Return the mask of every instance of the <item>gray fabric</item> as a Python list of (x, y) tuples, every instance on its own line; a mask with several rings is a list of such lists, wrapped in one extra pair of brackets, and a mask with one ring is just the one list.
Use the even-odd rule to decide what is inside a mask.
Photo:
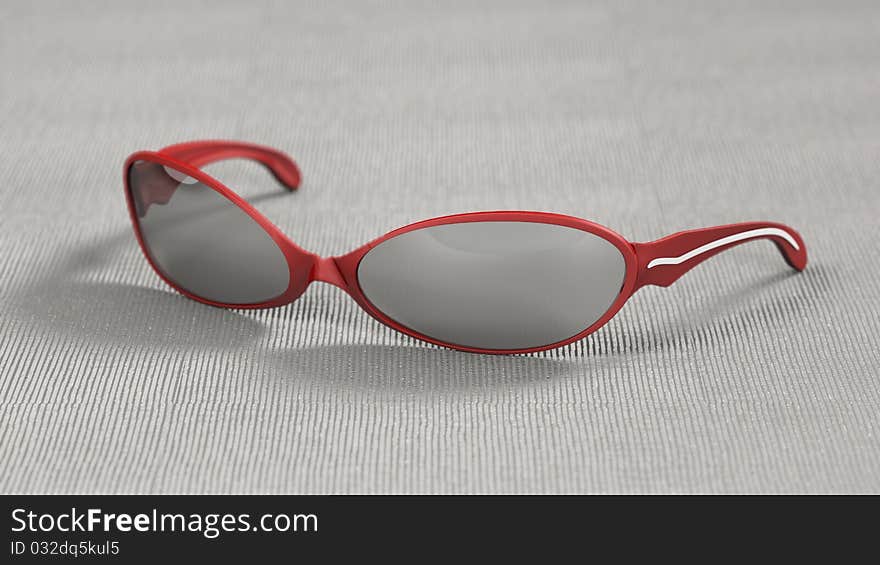
[[(880, 202), (880, 45), (877, 40), (878, 2), (574, 2), (195, 3), (175, 2), (2, 2), (0, 15), (0, 492), (362, 492), (880, 492), (880, 267), (877, 260)], [(768, 242), (747, 244), (704, 263), (670, 288), (643, 288), (608, 326), (590, 338), (552, 353), (517, 357), (485, 357), (424, 346), (375, 323), (333, 286), (316, 285), (292, 307), (252, 313), (214, 310), (172, 294), (151, 271), (134, 243), (122, 195), (122, 162), (129, 152), (197, 138), (238, 138), (288, 150), (304, 169), (304, 187), (290, 195), (257, 165), (239, 162), (213, 165), (210, 171), (248, 195), (304, 248), (323, 254), (342, 253), (399, 225), (437, 215), (483, 209), (533, 209), (573, 214), (602, 223), (639, 242), (681, 229), (756, 219), (781, 220), (802, 231), (812, 264), (794, 275)]]

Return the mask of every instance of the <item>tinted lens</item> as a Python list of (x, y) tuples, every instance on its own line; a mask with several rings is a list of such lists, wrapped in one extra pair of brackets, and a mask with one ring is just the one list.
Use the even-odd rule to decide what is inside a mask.
[(618, 296), (624, 280), (625, 260), (621, 252), (609, 241), (585, 231), (551, 224), (528, 222), (471, 222), (436, 226), (408, 232), (381, 243), (364, 256), (358, 268), (358, 280), (362, 290), (371, 303), (395, 321), (425, 335), (447, 343), (486, 349), (524, 349), (552, 344), (577, 335), (602, 317)]
[(253, 304), (267, 301), (282, 295), (288, 287), (290, 273), (287, 261), (278, 245), (254, 219), (218, 192), (175, 169), (147, 161), (137, 161), (129, 169), (129, 185), (142, 237), (154, 262), (166, 276), (182, 288), (202, 298), (228, 304)]

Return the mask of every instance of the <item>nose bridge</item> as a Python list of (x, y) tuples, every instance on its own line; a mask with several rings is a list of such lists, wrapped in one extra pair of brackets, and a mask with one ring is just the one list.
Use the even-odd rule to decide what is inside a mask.
[(311, 277), (311, 281), (317, 281), (329, 283), (342, 289), (348, 292), (348, 286), (334, 258), (332, 257), (318, 257), (315, 262)]

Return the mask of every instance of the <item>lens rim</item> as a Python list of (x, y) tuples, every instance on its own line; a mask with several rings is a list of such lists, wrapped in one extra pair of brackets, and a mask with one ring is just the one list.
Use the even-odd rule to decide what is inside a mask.
[[(363, 309), (378, 321), (414, 338), (437, 345), (475, 353), (504, 354), (537, 352), (557, 348), (580, 340), (602, 327), (618, 312), (635, 290), (638, 270), (638, 260), (632, 245), (623, 236), (599, 224), (572, 216), (543, 212), (517, 211), (487, 211), (445, 216), (417, 222), (394, 230), (335, 260), (350, 295)], [(425, 335), (392, 319), (370, 302), (361, 288), (357, 274), (361, 260), (370, 250), (395, 237), (413, 231), (436, 226), (471, 222), (528, 222), (549, 224), (578, 229), (602, 238), (614, 245), (622, 254), (625, 264), (624, 281), (616, 298), (605, 313), (590, 326), (573, 336), (550, 344), (520, 349), (488, 349), (447, 342)]]
[[(286, 305), (299, 297), (309, 285), (313, 270), (319, 258), (315, 255), (302, 249), (294, 243), (270, 221), (245, 200), (219, 181), (203, 171), (191, 165), (158, 152), (148, 151), (140, 151), (129, 156), (124, 165), (123, 172), (126, 202), (134, 231), (141, 250), (151, 267), (162, 280), (178, 292), (189, 298), (208, 305), (225, 308), (248, 309), (268, 308)], [(133, 164), (139, 161), (147, 161), (161, 165), (171, 167), (211, 188), (247, 214), (271, 237), (284, 255), (289, 271), (288, 287), (282, 294), (269, 300), (252, 303), (224, 303), (205, 298), (191, 292), (177, 283), (170, 275), (166, 274), (152, 256), (141, 230), (140, 222), (136, 212), (130, 180), (130, 170)]]

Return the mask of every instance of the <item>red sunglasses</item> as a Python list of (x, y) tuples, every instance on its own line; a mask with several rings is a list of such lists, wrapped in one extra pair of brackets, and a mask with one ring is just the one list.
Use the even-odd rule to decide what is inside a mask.
[(292, 191), (300, 185), (300, 169), (287, 155), (271, 148), (235, 141), (198, 141), (169, 146), (157, 152), (142, 151), (132, 154), (125, 163), (126, 198), (137, 239), (149, 263), (163, 280), (185, 296), (210, 305), (231, 308), (270, 308), (294, 302), (314, 280), (329, 283), (346, 291), (371, 316), (394, 329), (424, 341), (464, 351), (488, 353), (527, 353), (559, 347), (584, 338), (605, 324), (637, 289), (645, 285), (667, 286), (702, 261), (730, 247), (755, 239), (771, 239), (792, 268), (803, 271), (808, 260), (804, 243), (797, 231), (779, 223), (751, 222), (680, 232), (649, 243), (632, 243), (607, 228), (579, 218), (549, 213), (513, 211), (474, 212), (431, 219), (400, 228), (339, 257), (320, 257), (299, 247), (245, 200), (199, 168), (230, 157), (252, 159), (264, 164), (280, 183)]

